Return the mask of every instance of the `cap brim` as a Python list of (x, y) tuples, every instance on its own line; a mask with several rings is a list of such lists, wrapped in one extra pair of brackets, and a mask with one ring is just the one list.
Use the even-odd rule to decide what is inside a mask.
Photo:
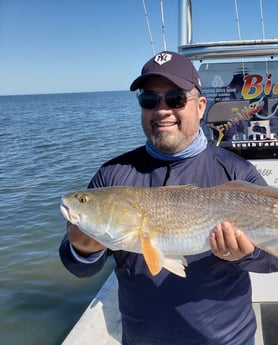
[(140, 76), (134, 80), (132, 84), (130, 86), (130, 91), (134, 91), (143, 87), (144, 82), (150, 77), (157, 76), (161, 76), (169, 80), (180, 88), (184, 90), (191, 90), (195, 85), (193, 83), (178, 76), (175, 76), (171, 74), (163, 73), (144, 73), (146, 74)]

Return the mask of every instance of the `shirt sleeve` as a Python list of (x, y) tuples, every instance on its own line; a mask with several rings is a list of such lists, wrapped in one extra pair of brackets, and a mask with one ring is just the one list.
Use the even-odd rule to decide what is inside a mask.
[(89, 264), (94, 263), (100, 259), (103, 254), (108, 250), (106, 249), (105, 249), (95, 253), (93, 253), (89, 256), (88, 257), (84, 257), (78, 254), (74, 248), (71, 243), (69, 243), (71, 252), (74, 257), (77, 261), (84, 262), (82, 263)]
[(80, 260), (80, 256), (76, 252), (74, 253), (66, 234), (60, 245), (59, 250), (59, 254), (62, 262), (65, 267), (74, 275), (80, 278), (92, 276), (98, 273), (103, 267), (109, 254), (109, 250), (104, 250), (101, 252), (95, 253), (87, 259), (84, 258)]
[(278, 272), (278, 258), (268, 253), (261, 249), (256, 247), (254, 252), (235, 262), (236, 263), (237, 263), (240, 268), (247, 271), (257, 273), (267, 273)]

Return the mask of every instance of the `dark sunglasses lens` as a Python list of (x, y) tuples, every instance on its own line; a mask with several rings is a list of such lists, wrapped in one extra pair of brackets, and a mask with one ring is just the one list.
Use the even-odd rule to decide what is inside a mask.
[(187, 97), (185, 93), (183, 92), (168, 92), (165, 96), (165, 100), (167, 104), (170, 108), (180, 108), (186, 105)]
[(157, 105), (159, 101), (160, 97), (160, 96), (155, 94), (149, 93), (142, 93), (138, 95), (138, 100), (141, 107), (145, 109), (154, 109)]

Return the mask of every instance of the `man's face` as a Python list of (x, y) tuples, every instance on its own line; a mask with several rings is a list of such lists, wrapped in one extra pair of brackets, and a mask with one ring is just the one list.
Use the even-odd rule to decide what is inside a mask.
[[(142, 108), (142, 126), (146, 136), (156, 148), (165, 153), (174, 153), (179, 152), (186, 148), (197, 137), (199, 129), (199, 124), (205, 110), (206, 104), (206, 97), (199, 97), (198, 91), (196, 88), (191, 90), (183, 90), (189, 93), (186, 104), (182, 107), (178, 108), (170, 108), (163, 97), (160, 100), (158, 105), (153, 109), (146, 109)], [(145, 83), (142, 91), (155, 93), (161, 96), (165, 95), (168, 91), (181, 91), (178, 87), (167, 79), (158, 76), (156, 77), (150, 77)]]

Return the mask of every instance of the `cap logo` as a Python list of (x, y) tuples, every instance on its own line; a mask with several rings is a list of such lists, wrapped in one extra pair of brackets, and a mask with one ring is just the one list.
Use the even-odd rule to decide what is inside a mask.
[(157, 64), (161, 65), (171, 60), (172, 56), (171, 54), (167, 53), (161, 53), (157, 54), (154, 58), (154, 60)]

